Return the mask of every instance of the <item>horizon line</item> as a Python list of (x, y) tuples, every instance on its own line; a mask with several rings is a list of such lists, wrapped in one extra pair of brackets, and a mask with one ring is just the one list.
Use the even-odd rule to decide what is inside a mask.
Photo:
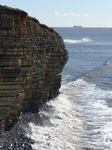
[[(96, 26), (95, 27), (94, 26), (81, 26), (81, 28), (80, 28), (81, 29), (81, 28), (112, 28), (112, 26), (111, 27), (109, 26), (108, 27), (105, 27), (105, 26), (104, 27)], [(59, 28), (72, 28), (72, 27), (75, 28), (74, 26), (51, 26), (51, 28), (56, 28), (57, 27), (58, 28), (59, 27)], [(77, 27), (76, 27), (77, 28)]]

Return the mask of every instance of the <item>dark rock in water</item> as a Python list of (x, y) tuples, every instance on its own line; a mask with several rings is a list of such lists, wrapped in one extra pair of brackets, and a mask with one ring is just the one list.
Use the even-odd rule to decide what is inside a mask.
[[(46, 26), (39, 23), (39, 21), (34, 18), (28, 16), (27, 13), (18, 9), (14, 9), (4, 6), (0, 6), (0, 133), (9, 127), (10, 127), (17, 121), (21, 111), (38, 111), (38, 109), (42, 103), (52, 98), (56, 97), (59, 93), (60, 84), (61, 80), (61, 76), (60, 74), (68, 58), (68, 54), (64, 46), (62, 38), (52, 29)], [(13, 144), (9, 146), (13, 148)], [(20, 143), (14, 143), (16, 145)]]

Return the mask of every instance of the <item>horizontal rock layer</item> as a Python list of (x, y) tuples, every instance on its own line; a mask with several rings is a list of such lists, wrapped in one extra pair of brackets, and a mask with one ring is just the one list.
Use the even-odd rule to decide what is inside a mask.
[(0, 6), (0, 132), (1, 132), (8, 127), (17, 121), (19, 115), (21, 111), (37, 111), (40, 105), (45, 101), (51, 98), (56, 97), (59, 93), (60, 84), (61, 80), (61, 73), (64, 66), (68, 58), (68, 54), (64, 46), (62, 38), (52, 29), (46, 26), (39, 23), (39, 21), (34, 18), (27, 16), (29, 15), (25, 12), (17, 9), (13, 9), (5, 6)]

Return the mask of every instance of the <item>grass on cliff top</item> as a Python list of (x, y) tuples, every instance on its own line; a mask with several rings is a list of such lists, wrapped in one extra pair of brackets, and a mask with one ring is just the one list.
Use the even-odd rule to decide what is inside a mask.
[(1, 9), (6, 10), (17, 12), (24, 13), (28, 14), (26, 12), (17, 8), (13, 8), (5, 5), (5, 6), (0, 5)]

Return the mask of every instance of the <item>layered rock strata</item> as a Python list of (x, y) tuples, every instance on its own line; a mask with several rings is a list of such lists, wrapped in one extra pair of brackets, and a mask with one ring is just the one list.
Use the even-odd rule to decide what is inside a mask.
[(60, 86), (61, 78), (61, 73), (64, 66), (67, 60), (68, 56), (67, 52), (64, 45), (62, 38), (52, 29), (46, 26), (39, 23), (39, 21), (34, 18), (27, 16), (29, 15), (25, 12), (17, 9), (13, 9), (5, 6), (0, 6), (0, 132), (16, 122), (21, 111), (37, 111), (39, 106), (45, 101), (58, 95)]

